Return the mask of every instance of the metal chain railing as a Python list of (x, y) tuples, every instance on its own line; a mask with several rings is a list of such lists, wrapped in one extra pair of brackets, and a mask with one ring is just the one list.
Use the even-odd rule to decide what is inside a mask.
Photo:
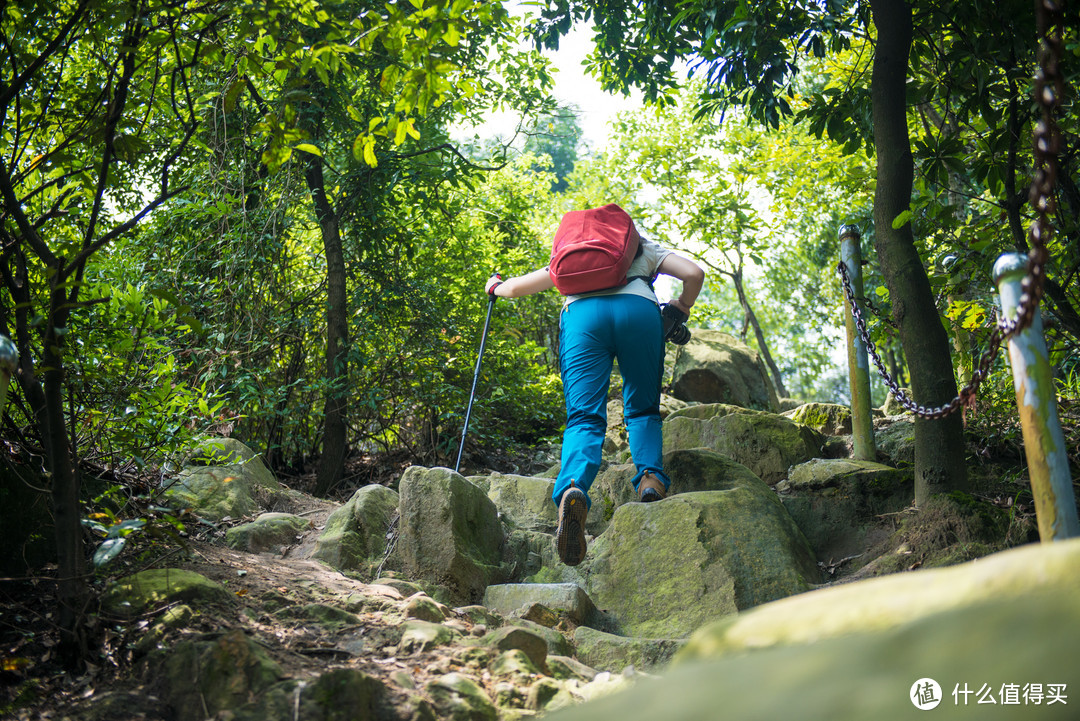
[(930, 407), (918, 404), (905, 393), (885, 367), (872, 340), (852, 289), (846, 265), (841, 261), (837, 268), (859, 335), (884, 382), (902, 407), (920, 417), (932, 419), (941, 419), (972, 403), (983, 380), (987, 377), (1004, 341), (1030, 325), (1042, 299), (1046, 264), (1049, 259), (1048, 244), (1053, 230), (1049, 219), (1056, 209), (1055, 192), (1058, 170), (1058, 153), (1060, 149), (1060, 136), (1055, 117), (1064, 93), (1064, 83), (1059, 67), (1062, 44), (1061, 28), (1063, 12), (1061, 4), (1055, 0), (1041, 0), (1036, 7), (1037, 21), (1040, 37), (1039, 66), (1035, 76), (1034, 97), (1042, 111), (1033, 133), (1034, 173), (1029, 193), (1029, 201), (1036, 214), (1029, 230), (1030, 249), (1028, 254), (1027, 275), (1022, 282), (1022, 292), (1014, 319), (998, 318), (977, 368), (973, 371), (971, 381), (950, 401), (942, 406)]

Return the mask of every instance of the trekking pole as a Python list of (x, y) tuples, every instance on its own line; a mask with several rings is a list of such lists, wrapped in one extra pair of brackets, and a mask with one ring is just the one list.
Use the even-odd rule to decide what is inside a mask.
[(0, 423), (1, 425), (11, 378), (15, 370), (18, 359), (18, 354), (15, 344), (5, 336), (0, 335)]
[(475, 369), (474, 377), (467, 407), (462, 435), (454, 471), (459, 472), (465, 442), (478, 380), (492, 313), (496, 298), (496, 296), (492, 291), (489, 295), (489, 302)]

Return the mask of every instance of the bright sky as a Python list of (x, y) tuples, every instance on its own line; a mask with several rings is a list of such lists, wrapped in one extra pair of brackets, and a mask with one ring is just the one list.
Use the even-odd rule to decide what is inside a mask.
[[(601, 149), (606, 143), (608, 124), (620, 111), (641, 107), (640, 93), (634, 91), (630, 97), (605, 93), (596, 79), (586, 75), (583, 63), (592, 46), (591, 27), (578, 25), (561, 40), (559, 51), (544, 51), (557, 71), (554, 75), (555, 82), (554, 95), (560, 102), (576, 104), (580, 109), (579, 122), (585, 142), (595, 150)], [(497, 135), (512, 136), (519, 118), (511, 113), (493, 113), (489, 121), (467, 133), (470, 137), (475, 132), (482, 138)], [(530, 9), (520, 7), (516, 1), (504, 2), (508, 10), (515, 15), (522, 15)]]

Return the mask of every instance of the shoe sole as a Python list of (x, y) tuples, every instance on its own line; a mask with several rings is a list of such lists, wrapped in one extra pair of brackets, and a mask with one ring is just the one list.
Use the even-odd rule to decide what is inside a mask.
[(565, 493), (560, 506), (560, 520), (556, 538), (558, 554), (563, 563), (569, 566), (577, 566), (583, 559), (586, 551), (585, 524), (587, 513), (587, 507), (584, 493), (576, 489), (571, 489)]
[(660, 493), (654, 489), (648, 488), (650, 489), (645, 489), (641, 496), (640, 501), (644, 503), (649, 503), (663, 500), (664, 496), (660, 495)]

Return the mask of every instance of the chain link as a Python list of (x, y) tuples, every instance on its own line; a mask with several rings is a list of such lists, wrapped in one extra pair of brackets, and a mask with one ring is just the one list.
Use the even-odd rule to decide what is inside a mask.
[(929, 407), (918, 404), (908, 397), (885, 367), (870, 336), (850, 283), (846, 265), (840, 261), (837, 270), (859, 334), (880, 375), (898, 402), (907, 410), (922, 418), (939, 419), (946, 417), (962, 407), (973, 404), (980, 385), (988, 375), (1003, 341), (1030, 326), (1042, 298), (1046, 264), (1049, 259), (1048, 245), (1052, 232), (1050, 217), (1056, 211), (1055, 190), (1058, 171), (1058, 154), (1061, 143), (1055, 116), (1064, 96), (1064, 83), (1059, 67), (1062, 44), (1061, 29), (1063, 12), (1061, 3), (1056, 0), (1042, 0), (1037, 3), (1036, 11), (1040, 37), (1039, 66), (1035, 76), (1034, 96), (1042, 111), (1033, 133), (1033, 149), (1035, 169), (1029, 193), (1029, 201), (1036, 214), (1029, 230), (1030, 249), (1028, 254), (1027, 273), (1021, 284), (1022, 293), (1018, 301), (1016, 318), (1011, 319), (997, 318), (978, 367), (973, 371), (971, 381), (949, 403), (936, 407)]

